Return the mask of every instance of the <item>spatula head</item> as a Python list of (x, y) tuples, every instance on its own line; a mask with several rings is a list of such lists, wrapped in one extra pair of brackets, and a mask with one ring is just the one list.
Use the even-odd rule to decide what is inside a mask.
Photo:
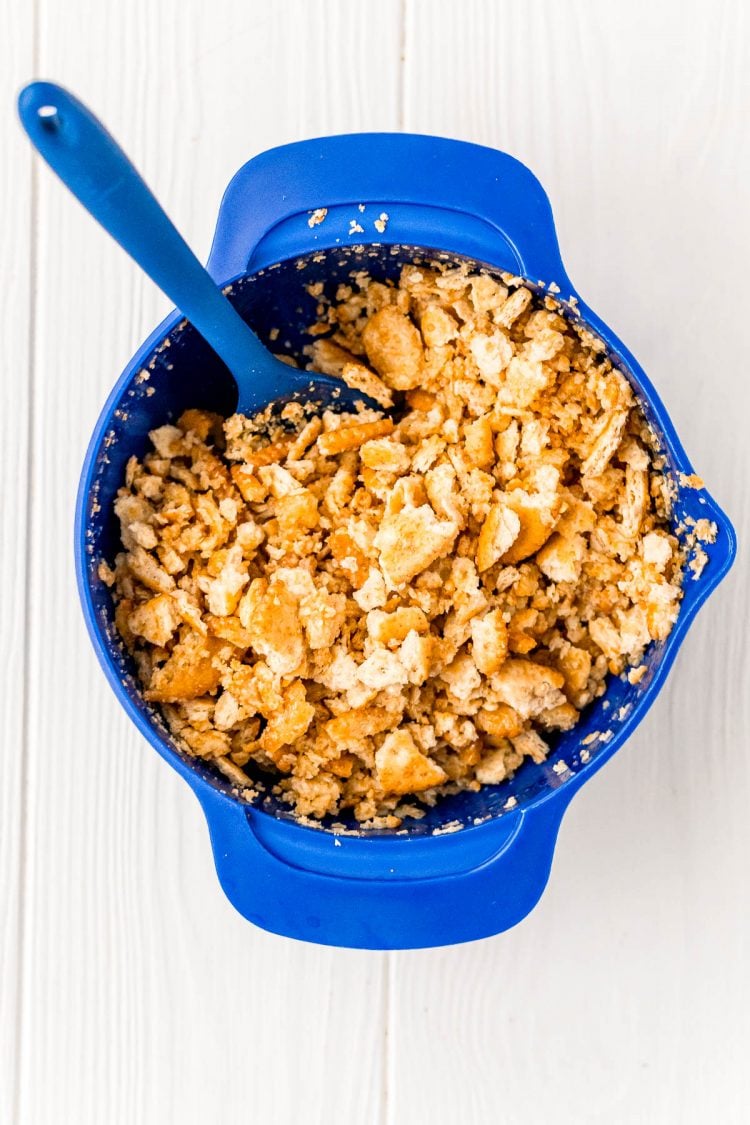
[(308, 414), (320, 413), (325, 410), (333, 410), (340, 413), (357, 413), (363, 408), (385, 412), (383, 407), (361, 391), (350, 387), (341, 379), (316, 372), (296, 369), (281, 361), (269, 352), (267, 360), (263, 365), (262, 378), (257, 378), (257, 372), (249, 371), (246, 377), (235, 378), (236, 389), (236, 403), (234, 412), (253, 416), (266, 409), (273, 402), (275, 412), (280, 412), (290, 401), (300, 403)]

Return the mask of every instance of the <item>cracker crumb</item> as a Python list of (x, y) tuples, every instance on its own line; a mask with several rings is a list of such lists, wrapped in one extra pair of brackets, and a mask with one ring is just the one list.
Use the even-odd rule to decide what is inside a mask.
[(693, 528), (695, 538), (701, 542), (712, 544), (716, 542), (718, 531), (716, 523), (705, 518), (701, 518), (693, 521), (692, 517), (688, 517), (685, 522), (689, 526)]
[(103, 560), (101, 560), (97, 568), (97, 574), (99, 578), (106, 586), (111, 587), (115, 585), (116, 579), (116, 575), (110, 566)]
[(456, 832), (462, 830), (463, 826), (462, 822), (458, 820), (447, 822), (447, 823), (437, 828), (433, 831), (432, 835), (439, 836), (437, 835), (451, 834)]
[(322, 224), (326, 217), (328, 212), (328, 208), (322, 207), (316, 209), (309, 213), (309, 217), (307, 223), (308, 227), (312, 229), (316, 226)]
[(705, 488), (704, 480), (697, 474), (687, 474), (680, 472), (678, 476), (679, 482), (686, 488), (698, 490)]
[(385, 212), (381, 212), (378, 218), (374, 222), (374, 226), (378, 233), (382, 234), (385, 232), (389, 219), (389, 215)]
[(688, 566), (693, 576), (693, 581), (700, 578), (706, 565), (709, 561), (706, 552), (699, 546), (697, 545), (690, 560)]

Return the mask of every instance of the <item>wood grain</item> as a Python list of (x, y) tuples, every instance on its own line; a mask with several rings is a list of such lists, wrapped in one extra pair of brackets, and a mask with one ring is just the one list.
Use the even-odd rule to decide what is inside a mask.
[(32, 160), (22, 133), (10, 111), (18, 89), (32, 67), (34, 55), (34, 10), (17, 10), (11, 0), (0, 0), (0, 26), (11, 32), (0, 37), (0, 103), (5, 108), (0, 118), (0, 259), (3, 283), (0, 310), (0, 476), (3, 490), (0, 542), (0, 637), (3, 643), (0, 664), (0, 711), (2, 726), (0, 801), (0, 1121), (12, 1121), (18, 1098), (18, 1032), (22, 1001), (20, 989), (23, 937), (21, 885), (25, 850), (23, 820), (26, 760), (25, 733), (29, 707), (25, 691), (28, 652), (26, 563), (28, 542), (28, 505), (30, 496), (29, 421), (34, 393), (30, 332), (34, 258)]
[[(551, 883), (538, 909), (513, 932), (472, 947), (394, 956), (390, 1059), (392, 1122), (418, 1117), (429, 1085), (434, 1125), (455, 1121), (460, 1095), (469, 1121), (659, 1123), (746, 1120), (750, 1075), (743, 1059), (750, 1032), (748, 1012), (750, 891), (746, 875), (750, 661), (744, 624), (750, 615), (747, 555), (741, 554), (736, 570), (697, 621), (663, 693), (640, 731), (575, 800), (561, 831)], [(750, 529), (748, 445), (733, 415), (749, 396), (744, 368), (744, 296), (750, 234), (744, 188), (750, 173), (750, 143), (742, 121), (750, 96), (746, 6), (736, 3), (674, 5), (573, 3), (453, 4), (410, 0), (406, 43), (405, 128), (456, 135), (512, 151), (536, 170), (553, 201), (564, 258), (582, 294), (631, 346), (662, 394), (690, 454), (744, 537)], [(434, 61), (450, 42), (454, 59), (472, 57), (472, 65), (436, 69)]]
[[(746, 555), (696, 623), (666, 688), (638, 734), (578, 796), (563, 826), (550, 885), (538, 909), (513, 932), (471, 946), (390, 956), (303, 946), (259, 932), (236, 916), (217, 886), (202, 814), (188, 792), (131, 728), (97, 669), (77, 608), (70, 543), (74, 492), (87, 438), (115, 375), (168, 306), (41, 165), (35, 170), (11, 114), (2, 117), (0, 256), (3, 270), (0, 470), (4, 484), (0, 634), (3, 639), (3, 769), (0, 804), (0, 1121), (17, 1125), (197, 1125), (220, 1120), (388, 1123), (683, 1125), (745, 1125), (749, 1095), (750, 920), (747, 732), (750, 727), (750, 574)], [(750, 30), (743, 0), (598, 3), (594, 0), (392, 0), (355, 4), (345, 0), (135, 0), (131, 3), (38, 0), (29, 8), (0, 0), (0, 91), (8, 108), (15, 90), (34, 69), (70, 86), (94, 107), (129, 151), (200, 255), (206, 256), (221, 192), (238, 165), (255, 151), (316, 133), (396, 128), (458, 136), (512, 151), (536, 171), (553, 200), (564, 259), (582, 294), (634, 350), (662, 394), (693, 460), (743, 537), (749, 536), (745, 282), (750, 236), (745, 186), (750, 176)]]
[[(205, 824), (193, 798), (135, 732), (105, 686), (85, 635), (74, 587), (71, 534), (74, 493), (86, 441), (107, 391), (126, 359), (163, 313), (166, 304), (48, 172), (40, 167), (36, 360), (43, 386), (33, 415), (33, 452), (37, 501), (32, 508), (31, 578), (33, 590), (29, 723), (28, 855), (23, 892), (25, 931), (19, 1121), (23, 1124), (144, 1125), (233, 1119), (324, 1122), (332, 1118), (380, 1122), (385, 1005), (383, 956), (303, 946), (266, 935), (241, 920), (224, 899), (215, 877)], [(383, 128), (397, 125), (398, 5), (387, 5), (379, 18), (379, 57), (367, 51), (367, 14), (351, 4), (145, 3), (95, 5), (85, 9), (44, 0), (40, 4), (40, 70), (81, 93), (124, 144), (199, 253), (206, 254), (219, 199), (230, 174), (253, 152), (301, 134), (356, 128), (365, 114)], [(342, 63), (319, 74), (326, 51), (326, 27), (337, 35)]]

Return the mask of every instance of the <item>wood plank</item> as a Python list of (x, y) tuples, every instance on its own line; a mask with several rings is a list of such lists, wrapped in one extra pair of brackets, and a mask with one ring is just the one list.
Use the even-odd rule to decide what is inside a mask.
[(27, 606), (26, 565), (28, 532), (29, 464), (29, 418), (33, 395), (30, 338), (30, 320), (34, 249), (32, 239), (33, 194), (30, 152), (11, 109), (18, 90), (34, 67), (34, 15), (32, 6), (17, 7), (11, 0), (0, 0), (0, 25), (6, 30), (0, 41), (0, 103), (5, 109), (0, 118), (0, 147), (4, 155), (0, 167), (0, 260), (3, 264), (3, 297), (0, 306), (0, 471), (3, 490), (0, 571), (3, 591), (0, 600), (0, 633), (3, 649), (0, 680), (0, 713), (2, 717), (2, 782), (0, 786), (0, 1027), (0, 1121), (12, 1121), (18, 1094), (18, 1031), (22, 1002), (20, 990), (23, 930), (21, 887), (24, 858), (23, 812), (25, 796), (27, 698), (24, 687), (27, 664)]
[[(217, 885), (201, 813), (185, 788), (137, 736), (109, 693), (86, 640), (74, 588), (71, 543), (73, 497), (85, 444), (105, 394), (134, 348), (167, 306), (46, 171), (40, 169), (40, 261), (37, 310), (39, 390), (33, 432), (36, 489), (31, 564), (34, 591), (30, 693), (30, 770), (21, 1124), (188, 1123), (238, 1118), (283, 1123), (349, 1118), (373, 1124), (381, 1121), (385, 964), (383, 956), (303, 946), (263, 934), (235, 915)], [(91, 5), (40, 0), (40, 68), (87, 99), (133, 156), (199, 253), (207, 251), (218, 201), (229, 176), (253, 151), (309, 133), (396, 125), (400, 6), (383, 4), (377, 22), (377, 54), (369, 9), (346, 3), (225, 3), (207, 6), (196, 0)]]
[[(455, 1121), (566, 1122), (744, 1121), (750, 1092), (750, 1076), (744, 1057), (750, 1026), (745, 999), (750, 981), (747, 941), (750, 901), (746, 871), (750, 769), (745, 751), (750, 714), (750, 657), (744, 625), (750, 614), (750, 575), (746, 556), (698, 620), (663, 694), (637, 735), (575, 801), (562, 830), (550, 886), (537, 911), (514, 931), (478, 945), (394, 957), (389, 1045), (389, 1122), (428, 1118), (436, 1125)], [(513, 4), (408, 0), (404, 128), (460, 136), (512, 151), (536, 171), (552, 196), (565, 261), (582, 294), (631, 346), (662, 393), (694, 462), (746, 538), (750, 532), (749, 457), (742, 430), (750, 399), (744, 356), (748, 228), (745, 185), (750, 174), (750, 145), (744, 120), (750, 92), (747, 12), (741, 2), (602, 5), (591, 1)]]

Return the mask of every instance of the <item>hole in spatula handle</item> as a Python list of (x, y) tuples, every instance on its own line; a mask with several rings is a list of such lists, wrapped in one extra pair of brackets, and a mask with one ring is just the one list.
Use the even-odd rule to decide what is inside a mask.
[(43, 127), (51, 133), (58, 130), (60, 123), (59, 114), (56, 106), (47, 104), (39, 107), (37, 114)]

